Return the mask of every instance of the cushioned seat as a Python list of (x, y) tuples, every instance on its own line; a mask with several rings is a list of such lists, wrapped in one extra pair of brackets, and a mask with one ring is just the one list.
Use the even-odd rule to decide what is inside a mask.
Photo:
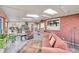
[[(47, 53), (52, 52), (58, 53), (56, 52), (60, 53), (64, 53), (69, 52), (69, 50), (66, 43), (56, 35), (53, 33), (54, 34), (46, 33), (45, 34), (45, 35), (42, 41), (42, 52), (49, 52)], [(53, 48), (50, 43), (50, 42), (51, 34), (53, 38), (54, 37), (53, 39), (56, 39), (56, 42)]]

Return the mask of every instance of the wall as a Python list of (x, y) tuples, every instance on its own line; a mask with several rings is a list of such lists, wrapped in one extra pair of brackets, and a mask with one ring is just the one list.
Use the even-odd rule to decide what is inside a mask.
[(3, 27), (2, 32), (5, 33), (7, 33), (7, 24), (6, 20), (8, 19), (4, 18), (2, 19), (3, 25), (2, 24)]
[(0, 15), (1, 17), (6, 18), (6, 16), (3, 10), (0, 8)]
[(72, 41), (70, 40), (74, 41), (75, 39), (75, 42), (79, 43), (79, 14), (75, 14), (77, 15), (74, 15), (62, 17), (60, 21), (61, 21), (60, 24), (61, 24), (60, 27), (61, 28), (60, 32), (61, 36), (65, 38), (65, 40), (67, 40)]
[(76, 15), (65, 16), (60, 18), (60, 30), (51, 30), (61, 38), (68, 41), (72, 42), (76, 41), (74, 42), (79, 43), (79, 14), (74, 14)]
[(40, 29), (46, 30), (46, 21), (45, 20), (41, 20), (40, 23)]
[(17, 27), (20, 28), (21, 26), (22, 25), (26, 23), (23, 21), (19, 21), (15, 19), (10, 19), (8, 23), (8, 33), (11, 33), (11, 30), (9, 28), (13, 26), (13, 27)]
[(74, 42), (79, 43), (79, 14), (76, 14), (74, 15), (61, 17), (60, 20), (60, 30), (51, 30), (56, 34), (58, 34), (56, 35), (63, 39), (68, 41), (72, 42), (76, 41)]
[(5, 18), (7, 18), (3, 10), (1, 8), (0, 11), (0, 15), (2, 22), (2, 32), (7, 32), (6, 21), (7, 19)]

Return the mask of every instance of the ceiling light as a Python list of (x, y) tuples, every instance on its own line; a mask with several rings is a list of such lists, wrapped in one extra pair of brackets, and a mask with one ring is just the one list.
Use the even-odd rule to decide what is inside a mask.
[(21, 18), (24, 19), (33, 19), (31, 18)]
[(40, 17), (38, 15), (34, 14), (28, 14), (25, 16), (30, 17)]
[(43, 12), (49, 14), (53, 15), (58, 13), (54, 10), (52, 9), (51, 9), (47, 9)]
[(51, 16), (45, 15), (41, 15), (44, 17), (49, 17)]

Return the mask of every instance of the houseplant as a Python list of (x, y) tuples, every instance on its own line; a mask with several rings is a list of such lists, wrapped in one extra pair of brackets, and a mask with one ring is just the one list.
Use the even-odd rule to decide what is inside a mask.
[(7, 34), (1, 33), (0, 34), (0, 52), (3, 52), (6, 47), (6, 42), (7, 38), (6, 40)]

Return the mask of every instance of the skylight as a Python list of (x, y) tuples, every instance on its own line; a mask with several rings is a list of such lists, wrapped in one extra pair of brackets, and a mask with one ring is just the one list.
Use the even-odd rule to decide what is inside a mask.
[(55, 11), (56, 10), (51, 9), (47, 9), (43, 12), (45, 13), (53, 15), (59, 13)]
[(34, 14), (28, 14), (25, 16), (30, 17), (40, 17), (38, 15)]

